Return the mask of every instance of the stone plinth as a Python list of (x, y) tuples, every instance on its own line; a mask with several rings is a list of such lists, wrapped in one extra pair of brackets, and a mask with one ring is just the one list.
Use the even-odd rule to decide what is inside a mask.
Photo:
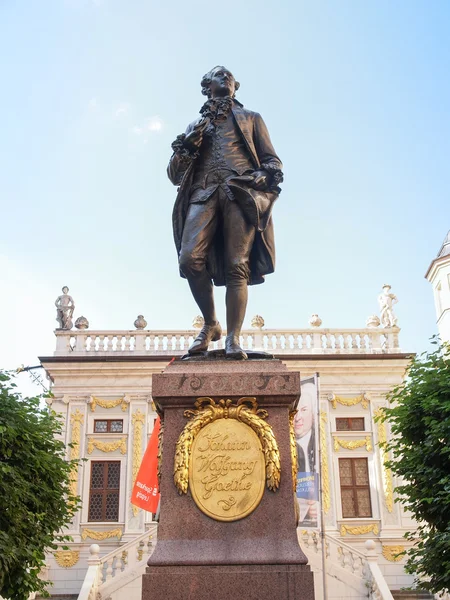
[[(162, 597), (173, 600), (212, 598), (216, 600), (237, 600), (241, 598), (292, 600), (313, 598), (313, 577), (297, 539), (295, 502), (292, 477), (289, 420), (289, 411), (297, 403), (300, 392), (300, 373), (287, 370), (281, 361), (273, 359), (245, 361), (176, 361), (168, 366), (164, 373), (154, 376), (152, 395), (156, 405), (164, 415), (164, 434), (162, 464), (160, 520), (156, 548), (148, 563), (148, 569), (143, 581), (143, 600), (155, 600)], [(208, 396), (217, 401), (223, 398), (236, 401), (243, 396), (255, 396), (260, 408), (265, 408), (269, 414), (267, 421), (271, 426), (277, 440), (281, 458), (281, 481), (279, 489), (275, 493), (266, 488), (259, 506), (245, 518), (231, 522), (216, 521), (200, 511), (189, 493), (179, 496), (173, 480), (173, 470), (176, 442), (187, 421), (184, 412), (187, 408), (192, 409), (196, 398)]]

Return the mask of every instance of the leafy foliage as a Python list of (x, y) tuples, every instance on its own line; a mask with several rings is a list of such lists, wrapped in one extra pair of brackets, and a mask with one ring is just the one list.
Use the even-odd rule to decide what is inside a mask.
[(69, 489), (73, 461), (66, 461), (66, 447), (56, 436), (62, 432), (62, 423), (53, 411), (40, 407), (41, 397), (23, 398), (16, 392), (13, 374), (0, 371), (0, 595), (9, 600), (27, 600), (31, 591), (46, 595), (45, 584), (37, 577), (45, 562), (45, 551), (57, 548), (57, 542), (70, 541), (69, 537), (59, 533), (61, 529), (69, 524), (79, 507), (79, 498), (71, 496)]
[(407, 572), (415, 575), (420, 587), (436, 593), (450, 589), (450, 354), (448, 345), (441, 346), (434, 338), (432, 343), (438, 346), (435, 351), (415, 358), (409, 367), (407, 379), (389, 395), (390, 407), (385, 410), (382, 419), (390, 423), (393, 436), (386, 446), (392, 453), (393, 460), (387, 464), (396, 475), (402, 478), (400, 486), (396, 488), (401, 503), (411, 512), (418, 525), (417, 531), (407, 533), (405, 537), (414, 543), (412, 549), (408, 551)]

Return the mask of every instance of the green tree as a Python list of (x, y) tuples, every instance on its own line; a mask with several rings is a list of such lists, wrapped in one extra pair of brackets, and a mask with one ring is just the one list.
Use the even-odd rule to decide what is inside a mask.
[(69, 487), (73, 462), (66, 461), (66, 447), (55, 437), (62, 432), (62, 423), (55, 413), (47, 408), (41, 408), (42, 397), (24, 398), (16, 391), (13, 374), (0, 371), (0, 595), (10, 600), (26, 600), (32, 591), (47, 596), (45, 585), (39, 578), (39, 573), (45, 562), (45, 552), (57, 548), (57, 544), (69, 541), (69, 537), (61, 534), (61, 529), (68, 525), (79, 507), (79, 498), (71, 495)]
[(401, 484), (396, 489), (399, 502), (411, 512), (418, 525), (417, 529), (404, 536), (414, 544), (407, 554), (406, 571), (414, 575), (420, 587), (436, 593), (450, 589), (450, 354), (448, 345), (441, 345), (433, 338), (432, 343), (438, 346), (436, 350), (415, 358), (409, 367), (406, 380), (389, 395), (390, 404), (380, 419), (390, 422), (393, 436), (386, 446), (391, 452), (392, 459), (387, 465), (395, 475), (401, 477)]

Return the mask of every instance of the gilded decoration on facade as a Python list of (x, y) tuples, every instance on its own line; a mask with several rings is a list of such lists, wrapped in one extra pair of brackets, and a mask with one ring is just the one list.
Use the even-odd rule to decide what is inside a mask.
[[(142, 436), (143, 426), (145, 422), (145, 415), (138, 408), (132, 416), (133, 434), (133, 445), (132, 468), (132, 480), (134, 485), (140, 467), (142, 455)], [(132, 512), (135, 517), (139, 512), (140, 508), (132, 504)]]
[(126, 454), (126, 437), (122, 437), (122, 438), (113, 442), (104, 442), (89, 437), (87, 454), (91, 454), (95, 448), (101, 451), (106, 453), (113, 452), (120, 449), (121, 454)]
[(297, 446), (294, 425), (294, 421), (297, 410), (292, 410), (289, 415), (290, 431), (290, 443), (291, 455), (292, 469), (293, 489), (294, 493), (296, 492), (297, 482), (297, 469), (298, 465)]
[[(70, 460), (78, 460), (80, 457), (81, 427), (84, 422), (84, 415), (77, 409), (71, 414), (70, 419), (72, 427), (71, 438), (70, 442), (72, 445), (70, 449)], [(72, 469), (71, 478), (69, 489), (71, 495), (75, 497), (77, 493), (78, 475), (78, 465), (74, 465)]]
[(59, 566), (65, 568), (69, 568), (75, 565), (78, 561), (80, 552), (73, 550), (57, 550), (54, 555), (56, 561)]
[[(384, 495), (385, 505), (388, 511), (392, 514), (394, 505), (393, 488), (393, 481), (391, 469), (386, 466), (386, 463), (389, 459), (387, 451), (384, 445), (387, 443), (387, 437), (386, 426), (385, 422), (379, 420), (377, 423), (378, 437), (378, 442), (381, 451), (382, 473), (382, 478)], [(382, 408), (378, 408), (374, 413), (375, 418), (380, 418), (383, 414)]]
[(340, 529), (340, 535), (345, 536), (346, 534), (357, 535), (364, 535), (372, 532), (373, 534), (378, 535), (379, 531), (379, 527), (377, 523), (371, 523), (373, 524), (358, 526), (354, 526), (354, 527), (341, 524)]
[(347, 440), (335, 437), (333, 437), (334, 447), (334, 451), (338, 452), (340, 447), (350, 450), (354, 450), (365, 446), (367, 451), (370, 452), (373, 450), (372, 443), (370, 434), (363, 439), (357, 440)]
[(388, 561), (393, 562), (397, 562), (401, 561), (404, 556), (405, 547), (401, 545), (382, 545), (382, 554)]
[(82, 529), (81, 538), (84, 540), (89, 537), (89, 538), (97, 540), (102, 540), (109, 539), (115, 537), (120, 540), (123, 534), (122, 528), (113, 529), (104, 531), (97, 531), (90, 529)]
[(346, 397), (340, 396), (333, 394), (329, 394), (327, 397), (330, 402), (331, 402), (333, 409), (336, 409), (338, 403), (344, 406), (354, 406), (361, 403), (362, 407), (367, 410), (370, 400), (369, 396), (365, 393), (357, 396), (351, 397)]
[(92, 396), (90, 403), (91, 412), (95, 412), (96, 406), (100, 406), (102, 408), (109, 409), (114, 408), (120, 405), (123, 412), (127, 412), (128, 404), (124, 396), (118, 399), (110, 400), (105, 400)]
[(321, 458), (322, 484), (322, 500), (324, 512), (326, 513), (330, 510), (331, 504), (328, 460), (327, 443), (327, 430), (326, 432), (327, 415), (325, 411), (320, 411), (320, 436)]
[[(281, 465), (278, 446), (271, 427), (265, 421), (268, 415), (267, 411), (259, 409), (255, 397), (243, 397), (234, 405), (231, 400), (222, 399), (216, 403), (211, 397), (197, 398), (194, 411), (188, 410), (183, 414), (191, 419), (184, 428), (177, 442), (174, 465), (174, 482), (180, 494), (187, 493), (188, 483), (193, 497), (200, 509), (214, 519), (231, 521), (242, 518), (254, 510), (261, 500), (264, 489), (264, 480), (269, 490), (276, 491), (280, 484)], [(223, 450), (231, 453), (224, 458)], [(235, 450), (240, 453), (234, 457)]]

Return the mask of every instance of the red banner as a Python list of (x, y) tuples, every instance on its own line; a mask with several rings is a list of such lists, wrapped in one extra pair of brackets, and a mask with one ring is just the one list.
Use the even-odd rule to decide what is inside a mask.
[(131, 497), (131, 503), (136, 506), (152, 513), (156, 513), (158, 506), (160, 497), (157, 474), (158, 435), (160, 430), (160, 419), (158, 416), (145, 453), (135, 481)]

